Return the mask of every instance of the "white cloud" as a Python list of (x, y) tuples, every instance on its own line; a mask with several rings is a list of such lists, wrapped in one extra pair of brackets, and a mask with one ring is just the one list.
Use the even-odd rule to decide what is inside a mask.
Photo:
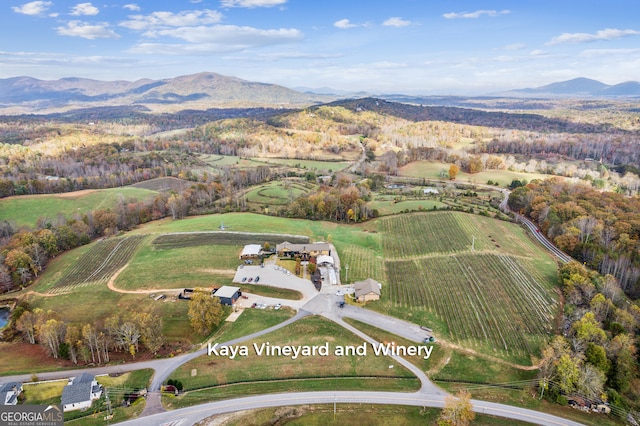
[(99, 9), (94, 6), (90, 3), (80, 3), (72, 8), (71, 15), (76, 16), (91, 16), (99, 14)]
[(640, 53), (640, 49), (625, 48), (627, 49), (588, 49), (581, 52), (579, 56), (590, 57), (604, 56), (619, 55), (630, 55)]
[(253, 8), (260, 7), (271, 7), (280, 5), (285, 4), (288, 0), (221, 0), (222, 7), (230, 8), (235, 7)]
[(411, 25), (411, 21), (405, 20), (399, 17), (392, 17), (383, 22), (383, 26), (402, 27), (406, 26)]
[(537, 50), (533, 50), (528, 54), (531, 56), (540, 56), (547, 55), (547, 52), (542, 50), (536, 49)]
[(338, 28), (343, 29), (348, 29), (358, 27), (360, 26), (357, 24), (351, 23), (349, 19), (341, 19), (343, 20), (336, 21), (333, 25)]
[(264, 30), (246, 26), (241, 27), (230, 25), (217, 25), (213, 26), (183, 27), (151, 31), (145, 34), (150, 37), (157, 37), (161, 36), (174, 38), (188, 42), (187, 44), (140, 43), (129, 50), (130, 53), (177, 55), (224, 52), (243, 50), (258, 47), (287, 43), (299, 40), (304, 35), (299, 30), (295, 29)]
[(39, 15), (45, 12), (52, 5), (52, 1), (33, 1), (28, 3), (27, 3), (20, 6), (12, 7), (12, 10), (17, 13), (28, 15)]
[(555, 45), (567, 43), (572, 43), (572, 44), (597, 41), (602, 40), (611, 40), (624, 37), (636, 35), (640, 35), (640, 31), (636, 30), (605, 29), (597, 31), (595, 34), (581, 33), (564, 33), (551, 39), (550, 41), (545, 44), (550, 45)]
[(67, 23), (67, 27), (60, 27), (56, 28), (59, 35), (62, 35), (75, 37), (79, 37), (92, 40), (94, 39), (103, 38), (117, 39), (121, 37), (112, 30), (108, 28), (108, 24), (106, 23), (97, 24), (93, 25), (85, 22), (75, 20)]
[(176, 13), (162, 11), (154, 12), (149, 15), (137, 15), (129, 16), (130, 20), (122, 22), (118, 25), (134, 30), (145, 30), (160, 29), (174, 27), (185, 27), (212, 24), (219, 23), (222, 19), (222, 14), (219, 12), (205, 9), (203, 10), (184, 11)]
[(526, 47), (527, 46), (523, 43), (514, 43), (512, 44), (511, 44), (504, 46), (504, 50), (508, 50), (511, 51), (516, 50), (520, 50)]
[(139, 11), (141, 10), (140, 6), (134, 3), (129, 3), (131, 4), (126, 4), (122, 7), (125, 9), (132, 11)]
[(460, 18), (475, 19), (481, 17), (482, 15), (486, 15), (492, 17), (508, 14), (511, 12), (508, 10), (503, 10), (499, 11), (495, 10), (479, 10), (472, 12), (456, 12), (446, 13), (442, 16), (447, 19), (455, 19)]

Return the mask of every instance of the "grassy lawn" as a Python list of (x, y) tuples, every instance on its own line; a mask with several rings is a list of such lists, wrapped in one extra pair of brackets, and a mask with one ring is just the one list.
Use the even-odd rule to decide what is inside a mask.
[[(240, 283), (241, 291), (263, 296), (268, 297), (280, 298), (284, 299), (293, 300), (300, 300), (304, 297), (299, 291), (275, 287), (264, 285), (258, 285), (252, 284)], [(237, 285), (237, 283), (233, 283), (233, 285)]]
[(23, 388), (24, 404), (34, 405), (43, 404), (49, 405), (50, 404), (59, 404), (60, 402), (64, 386), (68, 385), (68, 379), (58, 381), (39, 383), (24, 383)]
[[(361, 377), (379, 377), (384, 380), (372, 380), (368, 386), (381, 389), (412, 390), (419, 388), (419, 383), (408, 371), (388, 358), (374, 356), (371, 347), (366, 355), (336, 355), (333, 350), (339, 346), (358, 346), (363, 344), (360, 340), (336, 324), (319, 317), (312, 317), (303, 319), (284, 328), (243, 344), (248, 347), (248, 354), (231, 359), (225, 356), (202, 356), (182, 366), (173, 373), (172, 378), (181, 381), (188, 392), (206, 388), (216, 388), (205, 391), (206, 396), (196, 396), (200, 402), (208, 398), (222, 398), (245, 393), (253, 388), (253, 393), (269, 392), (290, 389), (343, 389), (363, 388)], [(329, 345), (329, 354), (325, 356), (300, 356), (295, 359), (290, 356), (267, 355), (257, 356), (253, 344), (261, 345), (268, 342), (272, 345), (299, 345), (320, 346)], [(215, 340), (221, 342), (228, 340), (228, 334), (224, 333)], [(172, 405), (181, 405), (180, 399), (185, 397), (170, 400)], [(294, 379), (329, 379), (327, 380), (298, 380)], [(247, 386), (239, 387), (244, 382)]]
[(85, 213), (92, 210), (115, 207), (118, 197), (122, 196), (127, 200), (144, 200), (155, 196), (157, 192), (141, 188), (126, 187), (98, 190), (81, 191), (74, 193), (43, 195), (16, 196), (0, 199), (0, 220), (15, 221), (17, 226), (23, 226), (34, 227), (40, 216), (54, 219), (60, 214), (67, 218), (71, 218), (75, 213)]
[(378, 210), (380, 215), (382, 216), (401, 213), (406, 210), (411, 211), (425, 211), (429, 210), (447, 208), (447, 204), (434, 200), (424, 199), (426, 200), (409, 200), (397, 202), (392, 200), (384, 201), (372, 201), (367, 204), (369, 208)]
[[(337, 403), (335, 415), (333, 405), (309, 405), (290, 407), (285, 407), (256, 410), (234, 416), (223, 424), (227, 426), (247, 426), (268, 425), (313, 426), (336, 425), (369, 426), (391, 426), (435, 425), (440, 413), (440, 409), (389, 405), (355, 404), (343, 404)], [(472, 425), (495, 426), (508, 424), (515, 426), (526, 425), (530, 423), (484, 415), (477, 415)]]
[[(238, 257), (241, 247), (222, 245), (205, 245), (167, 249), (158, 249), (149, 243), (141, 247), (127, 267), (118, 277), (114, 286), (123, 289), (154, 289), (208, 287), (215, 285), (216, 281), (212, 275), (219, 275), (232, 276), (239, 263)], [(226, 273), (212, 272), (212, 271), (229, 271)]]
[(162, 399), (166, 408), (173, 409), (224, 399), (253, 395), (287, 392), (298, 392), (336, 390), (371, 391), (390, 391), (407, 392), (419, 390), (420, 384), (418, 378), (397, 378), (371, 377), (367, 378), (359, 377), (345, 377), (343, 378), (315, 378), (293, 379), (280, 379), (271, 381), (230, 384), (190, 391), (176, 397), (172, 395), (165, 395)]
[(288, 308), (283, 308), (279, 310), (272, 310), (250, 309), (245, 310), (235, 322), (226, 322), (212, 338), (218, 342), (224, 342), (229, 341), (266, 329), (282, 322), (292, 317), (296, 313)]
[(310, 192), (316, 185), (306, 185), (302, 182), (283, 180), (285, 181), (273, 181), (254, 187), (246, 194), (248, 202), (254, 204), (261, 206), (282, 206), (286, 205), (295, 199)]
[(349, 166), (351, 163), (344, 161), (319, 161), (309, 160), (291, 159), (269, 158), (257, 158), (257, 160), (272, 164), (284, 165), (296, 168), (304, 169), (321, 174), (325, 173), (328, 174), (341, 170)]
[[(537, 173), (529, 173), (517, 172), (506, 170), (488, 170), (477, 173), (471, 174), (460, 171), (453, 183), (469, 183), (486, 184), (488, 180), (498, 182), (500, 186), (504, 187), (509, 185), (514, 179), (530, 181), (534, 179), (547, 179), (553, 176)], [(450, 164), (434, 161), (415, 161), (404, 166), (399, 169), (399, 176), (416, 177), (423, 177), (429, 179), (440, 179), (440, 174), (442, 170), (449, 171)]]
[[(359, 321), (347, 318), (344, 318), (345, 321), (379, 342), (385, 343), (385, 342), (389, 343), (393, 342), (397, 345), (411, 346), (415, 346), (416, 343)], [(429, 358), (425, 360), (423, 355), (417, 356), (406, 356), (404, 358), (423, 370), (424, 372), (428, 374), (442, 362), (444, 357), (448, 355), (448, 351), (443, 350), (436, 343), (433, 349)]]
[(137, 370), (129, 372), (116, 376), (97, 376), (97, 381), (106, 388), (138, 389), (142, 389), (147, 387), (153, 374), (153, 370), (149, 369), (144, 369), (142, 370)]

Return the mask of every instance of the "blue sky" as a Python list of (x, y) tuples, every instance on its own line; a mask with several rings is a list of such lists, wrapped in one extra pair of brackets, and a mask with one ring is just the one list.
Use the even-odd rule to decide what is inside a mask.
[(381, 93), (443, 94), (479, 94), (515, 88), (533, 87), (577, 77), (594, 78), (609, 84), (640, 79), (640, 1), (636, 0), (392, 0), (203, 0), (73, 1), (63, 0), (29, 1), (3, 0), (0, 13), (0, 79), (23, 75), (47, 80), (73, 76), (103, 80), (159, 79), (207, 71), (291, 87), (329, 87), (342, 90)]

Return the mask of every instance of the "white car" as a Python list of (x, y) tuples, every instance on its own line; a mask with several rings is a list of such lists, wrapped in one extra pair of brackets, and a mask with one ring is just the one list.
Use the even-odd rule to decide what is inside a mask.
[(275, 305), (274, 308), (275, 310), (279, 310), (282, 306), (283, 305), (279, 303)]

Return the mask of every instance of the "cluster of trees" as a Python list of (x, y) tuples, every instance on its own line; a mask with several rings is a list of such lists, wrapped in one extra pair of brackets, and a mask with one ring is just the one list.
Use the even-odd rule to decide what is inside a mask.
[(370, 198), (370, 189), (366, 180), (357, 185), (353, 184), (347, 175), (339, 175), (334, 186), (323, 185), (316, 191), (299, 197), (291, 202), (282, 213), (287, 216), (320, 220), (327, 220), (347, 222), (358, 222), (377, 217), (378, 213), (375, 209), (371, 209), (365, 204)]
[(562, 250), (601, 273), (613, 275), (620, 283), (625, 292), (633, 297), (640, 297), (640, 216), (640, 199), (609, 192), (602, 192), (582, 183), (565, 182), (559, 179), (549, 179), (544, 181), (534, 180), (525, 186), (514, 189), (509, 198), (509, 208), (526, 215), (539, 226), (543, 233)]
[(209, 294), (204, 292), (194, 291), (188, 303), (188, 316), (191, 326), (196, 333), (201, 334), (207, 334), (213, 330), (219, 324), (223, 317), (224, 312), (221, 304), (219, 298), (213, 297)]
[(563, 335), (556, 336), (544, 350), (540, 367), (540, 385), (546, 387), (542, 391), (548, 390), (547, 396), (558, 401), (565, 401), (564, 396), (577, 392), (593, 400), (602, 399), (623, 407), (637, 403), (640, 392), (638, 377), (638, 339), (637, 332), (640, 325), (640, 306), (628, 303), (616, 279), (610, 275), (603, 276), (595, 272), (590, 272), (579, 263), (573, 262), (560, 267), (559, 277), (566, 302), (564, 331)]
[(13, 323), (16, 331), (22, 334), (24, 341), (31, 344), (40, 344), (45, 348), (48, 354), (54, 358), (69, 359), (76, 365), (80, 362), (101, 364), (109, 362), (111, 352), (118, 352), (129, 353), (133, 358), (139, 352), (142, 346), (155, 355), (162, 347), (165, 341), (162, 332), (162, 317), (152, 312), (144, 311), (128, 312), (126, 317), (116, 314), (101, 322), (91, 321), (87, 323), (70, 323), (63, 321), (57, 313), (36, 308), (32, 309), (28, 304), (22, 302), (12, 315)]

